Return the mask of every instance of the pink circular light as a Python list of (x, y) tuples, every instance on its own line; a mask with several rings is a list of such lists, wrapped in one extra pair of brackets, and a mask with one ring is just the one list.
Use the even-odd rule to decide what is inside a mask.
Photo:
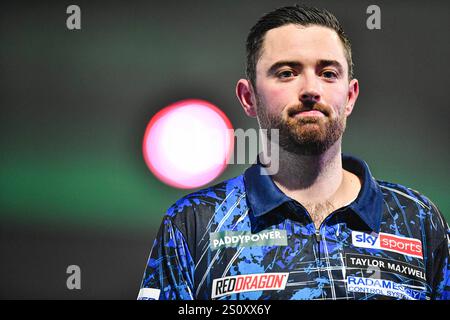
[(153, 116), (146, 128), (143, 141), (143, 154), (145, 162), (153, 174), (161, 181), (171, 186), (182, 189), (190, 189), (202, 186), (212, 181), (224, 171), (234, 146), (234, 137), (231, 123), (224, 113), (216, 106), (206, 101), (195, 99), (189, 99), (174, 103), (166, 107)]

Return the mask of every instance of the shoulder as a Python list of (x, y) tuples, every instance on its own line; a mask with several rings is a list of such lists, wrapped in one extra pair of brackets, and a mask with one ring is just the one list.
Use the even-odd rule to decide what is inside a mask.
[(217, 219), (221, 219), (222, 215), (235, 203), (240, 202), (245, 196), (244, 184), (242, 174), (241, 176), (226, 180), (214, 185), (191, 193), (177, 200), (167, 211), (163, 218), (162, 227), (167, 232), (179, 232), (188, 244), (190, 252), (196, 252), (196, 246), (203, 237), (210, 225), (215, 223)]
[(448, 230), (448, 226), (443, 215), (435, 203), (422, 193), (418, 191), (403, 185), (385, 181), (377, 180), (378, 185), (379, 185), (384, 197), (388, 202), (390, 200), (395, 202), (399, 205), (404, 208), (406, 212), (417, 217), (424, 222), (429, 227), (431, 232), (436, 232), (439, 234), (446, 234)]
[(382, 193), (386, 196), (392, 196), (396, 198), (401, 198), (401, 200), (411, 204), (417, 205), (424, 209), (428, 211), (432, 209), (433, 204), (430, 199), (418, 191), (403, 185), (395, 183), (380, 180), (376, 180), (381, 189)]
[(213, 211), (220, 205), (229, 202), (237, 200), (235, 199), (245, 195), (245, 189), (243, 181), (243, 175), (239, 175), (239, 176), (226, 180), (209, 187), (198, 190), (194, 192), (190, 193), (179, 199), (171, 206), (169, 208), (166, 213), (166, 218), (175, 219), (183, 218), (183, 216), (204, 212)]

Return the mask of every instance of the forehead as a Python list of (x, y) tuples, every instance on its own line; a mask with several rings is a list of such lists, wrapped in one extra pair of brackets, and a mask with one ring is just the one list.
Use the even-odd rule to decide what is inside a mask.
[(272, 29), (266, 33), (263, 44), (260, 58), (257, 64), (263, 67), (268, 67), (273, 63), (277, 61), (290, 60), (298, 61), (304, 63), (313, 62), (319, 60), (336, 60), (346, 67), (347, 65), (343, 45), (337, 33), (332, 29), (315, 25), (306, 27), (298, 25), (291, 24)]

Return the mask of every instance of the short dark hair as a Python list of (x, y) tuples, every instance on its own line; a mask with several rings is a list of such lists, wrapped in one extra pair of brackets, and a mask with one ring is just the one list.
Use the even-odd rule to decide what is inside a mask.
[(296, 5), (283, 7), (277, 9), (264, 15), (258, 21), (251, 29), (248, 35), (246, 43), (247, 60), (246, 67), (246, 75), (256, 89), (256, 66), (261, 54), (262, 46), (264, 41), (265, 35), (269, 30), (290, 24), (295, 24), (305, 26), (316, 25), (326, 27), (335, 30), (342, 42), (348, 66), (348, 74), (349, 80), (353, 78), (353, 65), (351, 49), (351, 44), (340, 23), (336, 17), (327, 10)]

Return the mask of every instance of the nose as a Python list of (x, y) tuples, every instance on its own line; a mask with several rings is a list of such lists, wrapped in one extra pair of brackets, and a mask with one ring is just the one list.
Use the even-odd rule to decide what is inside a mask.
[(300, 99), (301, 102), (304, 103), (318, 103), (320, 100), (320, 95), (314, 91), (312, 90), (308, 90), (301, 94)]
[(315, 103), (319, 102), (321, 97), (320, 93), (320, 89), (319, 87), (320, 85), (317, 80), (315, 75), (309, 74), (308, 75), (304, 75), (303, 80), (302, 87), (300, 93), (300, 101), (303, 103)]

